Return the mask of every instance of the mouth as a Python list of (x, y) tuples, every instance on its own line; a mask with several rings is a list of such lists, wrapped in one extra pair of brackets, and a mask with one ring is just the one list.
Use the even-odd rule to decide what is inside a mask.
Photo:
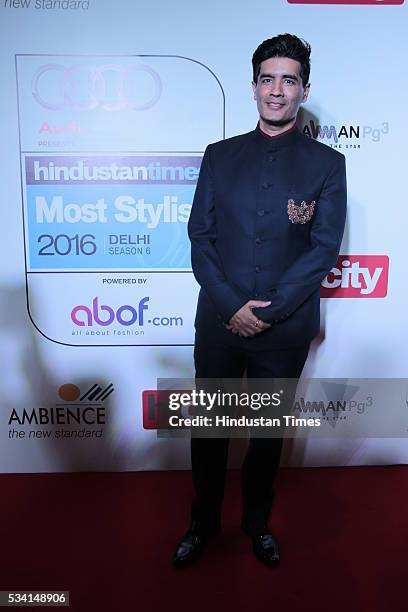
[(278, 110), (284, 106), (284, 104), (283, 103), (273, 102), (266, 102), (266, 105), (270, 108), (274, 110)]

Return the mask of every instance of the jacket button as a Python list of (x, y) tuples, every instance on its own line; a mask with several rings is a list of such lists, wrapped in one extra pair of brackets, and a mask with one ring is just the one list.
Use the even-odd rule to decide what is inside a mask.
[(260, 293), (256, 292), (258, 293), (254, 293), (254, 297), (257, 298), (260, 296)]
[(260, 210), (258, 211), (257, 212), (258, 216), (262, 216), (266, 213), (265, 212), (264, 210)]
[(255, 270), (257, 273), (260, 272), (261, 269), (260, 266), (256, 266), (255, 269)]
[(263, 190), (264, 189), (268, 189), (270, 187), (270, 183), (266, 182), (265, 181), (262, 185)]
[(255, 240), (255, 244), (260, 245), (262, 241), (261, 240), (258, 236)]

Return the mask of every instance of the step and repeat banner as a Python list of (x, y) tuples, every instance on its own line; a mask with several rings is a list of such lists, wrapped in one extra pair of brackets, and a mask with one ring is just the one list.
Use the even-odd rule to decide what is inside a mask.
[[(407, 134), (405, 116), (407, 43), (404, 33), (408, 12), (404, 0), (262, 0), (192, 5), (185, 0), (171, 4), (161, 1), (144, 5), (125, 0), (113, 4), (107, 0), (0, 0), (1, 148), (1, 225), (0, 344), (2, 375), (0, 382), (0, 472), (41, 472), (87, 470), (141, 470), (189, 468), (189, 444), (185, 438), (157, 436), (157, 379), (193, 377), (194, 319), (198, 287), (192, 275), (187, 225), (203, 153), (208, 143), (254, 129), (258, 118), (251, 90), (251, 56), (260, 41), (279, 33), (292, 32), (312, 44), (311, 92), (298, 125), (306, 135), (342, 152), (347, 159), (349, 203), (347, 225), (340, 257), (321, 287), (321, 332), (312, 345), (304, 376), (339, 379), (404, 379), (407, 374), (406, 348), (408, 339), (405, 311), (405, 199), (403, 187)], [(386, 435), (393, 427), (367, 427), (377, 435), (355, 435), (359, 415), (370, 420), (370, 400), (356, 401), (350, 397), (347, 403), (304, 402), (297, 407), (300, 416), (322, 416), (323, 434), (287, 440), (283, 460), (286, 465), (342, 465), (408, 463), (407, 430), (393, 438)], [(384, 400), (383, 409), (371, 418), (396, 419)], [(239, 465), (242, 448), (231, 454), (231, 466)]]
[[(24, 209), (28, 306), (32, 322), (44, 336), (56, 342), (79, 346), (116, 345), (189, 345), (192, 337), (193, 311), (190, 298), (195, 292), (186, 227), (200, 167), (202, 142), (208, 132), (217, 140), (223, 137), (223, 99), (221, 87), (209, 70), (199, 63), (182, 57), (138, 56), (69, 56), (17, 55), (16, 60)], [(194, 135), (194, 108), (207, 108), (206, 116)], [(192, 90), (185, 113), (177, 98), (188, 84)], [(46, 306), (34, 310), (42, 296), (46, 296)], [(54, 121), (44, 120), (44, 113)], [(183, 122), (190, 127), (186, 134)]]

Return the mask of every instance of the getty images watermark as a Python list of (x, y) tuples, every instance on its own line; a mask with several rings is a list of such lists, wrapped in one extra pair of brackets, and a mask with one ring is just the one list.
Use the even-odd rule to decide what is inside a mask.
[(150, 428), (154, 418), (159, 437), (182, 437), (186, 436), (207, 437), (288, 437), (408, 437), (408, 379), (300, 379), (205, 379), (201, 380), (185, 379), (158, 379), (153, 418), (150, 405)]
[[(320, 426), (321, 418), (297, 418), (292, 415), (285, 414), (278, 416), (250, 416), (243, 414), (232, 416), (226, 411), (242, 412), (243, 410), (258, 411), (262, 409), (281, 408), (284, 390), (275, 393), (261, 392), (229, 392), (218, 389), (214, 392), (194, 389), (190, 391), (173, 392), (168, 395), (168, 405), (169, 411), (177, 411), (178, 414), (169, 415), (168, 421), (169, 427), (187, 427), (191, 428), (216, 427), (272, 427), (293, 426), (297, 427), (308, 426)], [(204, 414), (198, 414), (194, 416), (183, 416), (181, 412), (183, 408), (201, 409), (207, 412), (214, 411), (221, 411), (221, 413), (211, 416)]]

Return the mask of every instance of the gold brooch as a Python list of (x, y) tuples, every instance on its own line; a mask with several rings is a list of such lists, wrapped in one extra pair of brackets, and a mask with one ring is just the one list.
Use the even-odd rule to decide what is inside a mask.
[(296, 205), (294, 199), (289, 199), (287, 209), (289, 220), (293, 223), (305, 224), (312, 218), (314, 211), (316, 202), (313, 200), (309, 205), (303, 200), (300, 205)]

